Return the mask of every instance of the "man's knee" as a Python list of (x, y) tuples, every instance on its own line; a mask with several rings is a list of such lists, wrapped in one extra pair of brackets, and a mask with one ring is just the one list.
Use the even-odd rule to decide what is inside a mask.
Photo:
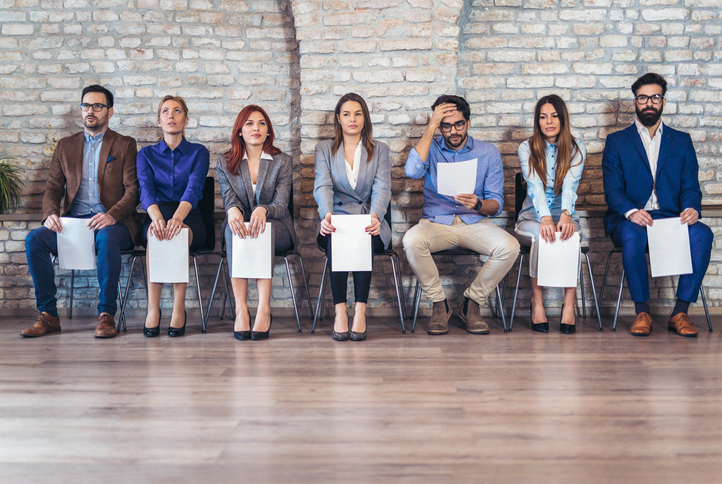
[(714, 237), (712, 230), (706, 225), (698, 222), (693, 225), (689, 226), (690, 236), (691, 241), (695, 241), (703, 247), (711, 247)]
[(622, 223), (623, 224), (619, 227), (620, 233), (620, 239), (625, 250), (646, 250), (647, 240), (647, 234), (646, 227), (643, 227), (635, 223), (627, 221)]
[(516, 237), (504, 232), (505, 236), (500, 238), (499, 242), (492, 252), (492, 255), (496, 258), (504, 260), (511, 259), (515, 260), (519, 254), (520, 248), (520, 244)]
[(424, 232), (422, 225), (418, 224), (407, 231), (402, 240), (403, 246), (406, 252), (410, 251), (414, 252), (429, 250), (429, 237)]
[(46, 245), (46, 239), (48, 235), (49, 229), (43, 227), (39, 227), (30, 232), (25, 238), (25, 242), (26, 252), (28, 252), (39, 249)]

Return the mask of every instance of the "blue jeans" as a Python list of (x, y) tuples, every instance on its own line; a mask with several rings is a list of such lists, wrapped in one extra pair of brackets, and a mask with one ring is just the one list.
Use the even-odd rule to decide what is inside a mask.
[[(121, 270), (121, 250), (133, 248), (133, 243), (128, 228), (123, 224), (118, 224), (95, 231), (95, 245), (97, 257), (97, 274), (100, 290), (98, 309), (98, 314), (105, 312), (115, 317), (117, 309), (116, 300), (118, 296), (117, 288)], [(54, 272), (51, 260), (51, 254), (57, 254), (57, 234), (43, 226), (36, 229), (28, 234), (25, 240), (27, 263), (34, 283), (36, 299), (36, 305), (39, 311), (46, 312), (54, 317), (58, 317), (56, 294), (57, 290), (54, 278)]]
[[(647, 260), (646, 261), (647, 229), (630, 221), (626, 220), (618, 224), (611, 236), (614, 245), (623, 248), (623, 264), (632, 301), (641, 303), (647, 301), (650, 296), (649, 290)], [(712, 244), (714, 236), (710, 228), (700, 221), (688, 227), (689, 234), (693, 273), (679, 276), (677, 292), (677, 298), (683, 301), (692, 303), (696, 302), (701, 284), (710, 261)], [(666, 218), (658, 211), (649, 211), (650, 215), (655, 219)]]

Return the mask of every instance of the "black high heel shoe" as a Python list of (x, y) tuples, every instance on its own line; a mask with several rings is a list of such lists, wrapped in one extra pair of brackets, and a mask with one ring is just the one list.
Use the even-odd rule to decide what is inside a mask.
[(352, 341), (362, 341), (366, 339), (368, 326), (364, 332), (349, 331), (349, 339)]
[(336, 341), (346, 341), (350, 339), (350, 327), (351, 325), (349, 323), (349, 329), (345, 332), (338, 332), (334, 330), (332, 332), (332, 338)]
[(149, 337), (154, 337), (159, 336), (160, 332), (160, 323), (162, 315), (162, 312), (160, 312), (159, 317), (158, 324), (156, 327), (150, 328), (146, 327), (144, 322), (143, 332), (144, 336)]
[(533, 308), (530, 302), (530, 317), (531, 327), (532, 331), (537, 332), (544, 333), (548, 333), (549, 327), (548, 322), (540, 323), (534, 323), (532, 318)]
[(184, 322), (183, 326), (179, 328), (175, 328), (171, 326), (168, 327), (168, 331), (167, 333), (169, 337), (176, 337), (183, 336), (185, 333), (187, 318), (187, 314), (185, 310), (184, 312)]
[(250, 334), (250, 339), (253, 340), (261, 340), (268, 339), (269, 337), (271, 327), (273, 319), (272, 315), (271, 314), (270, 319), (269, 327), (267, 331), (251, 331)]
[[(572, 325), (565, 324), (560, 322), (560, 332), (564, 334), (571, 334), (575, 333), (576, 329), (576, 324)], [(562, 316), (564, 309), (564, 304), (562, 307)]]
[[(251, 339), (251, 331), (249, 330), (247, 331), (234, 331), (234, 335), (235, 339), (240, 340), (247, 340)], [(250, 316), (250, 311), (248, 311), (249, 320), (250, 322), (251, 314)]]

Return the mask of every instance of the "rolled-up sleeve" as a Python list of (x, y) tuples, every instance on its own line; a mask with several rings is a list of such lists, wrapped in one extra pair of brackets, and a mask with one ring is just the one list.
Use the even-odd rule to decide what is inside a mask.
[(429, 168), (429, 156), (426, 162), (423, 161), (418, 153), (415, 148), (412, 148), (407, 159), (405, 166), (405, 172), (407, 176), (414, 179), (418, 179), (424, 177)]
[(202, 193), (206, 177), (209, 170), (209, 151), (205, 147), (201, 145), (196, 152), (194, 158), (191, 170), (186, 188), (182, 196), (180, 202), (185, 201), (191, 204), (194, 209), (202, 197)]
[(492, 153), (489, 155), (488, 168), (483, 186), (483, 191), (482, 198), (486, 200), (494, 200), (498, 202), (499, 208), (495, 216), (499, 215), (502, 211), (504, 202), (503, 193), (504, 178), (503, 165), (500, 153), (498, 149), (494, 149)]
[(522, 173), (527, 184), (527, 194), (530, 197), (540, 219), (546, 216), (551, 216), (551, 214), (546, 196), (545, 189), (543, 182), (539, 177), (536, 171), (531, 170), (529, 165), (530, 153), (529, 141), (527, 140), (518, 147), (518, 154)]

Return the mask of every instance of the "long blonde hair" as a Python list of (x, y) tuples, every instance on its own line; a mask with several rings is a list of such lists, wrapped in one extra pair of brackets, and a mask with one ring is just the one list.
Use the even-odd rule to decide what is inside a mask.
[(557, 137), (557, 158), (554, 182), (554, 194), (561, 195), (564, 179), (572, 166), (572, 160), (580, 151), (578, 145), (571, 134), (569, 116), (565, 103), (559, 96), (553, 94), (541, 98), (536, 105), (535, 110), (533, 135), (529, 142), (531, 155), (529, 161), (530, 169), (536, 172), (546, 188), (547, 175), (546, 152), (546, 145), (539, 121), (541, 109), (545, 104), (551, 104), (555, 109), (560, 122), (560, 131)]
[(332, 154), (335, 156), (343, 140), (343, 132), (338, 118), (342, 105), (349, 101), (357, 102), (361, 105), (364, 122), (364, 126), (362, 130), (361, 137), (362, 143), (368, 154), (366, 162), (372, 159), (375, 149), (375, 145), (373, 139), (373, 127), (370, 118), (369, 110), (365, 101), (361, 96), (355, 93), (348, 93), (340, 98), (335, 108), (334, 117), (335, 138), (332, 147)]

